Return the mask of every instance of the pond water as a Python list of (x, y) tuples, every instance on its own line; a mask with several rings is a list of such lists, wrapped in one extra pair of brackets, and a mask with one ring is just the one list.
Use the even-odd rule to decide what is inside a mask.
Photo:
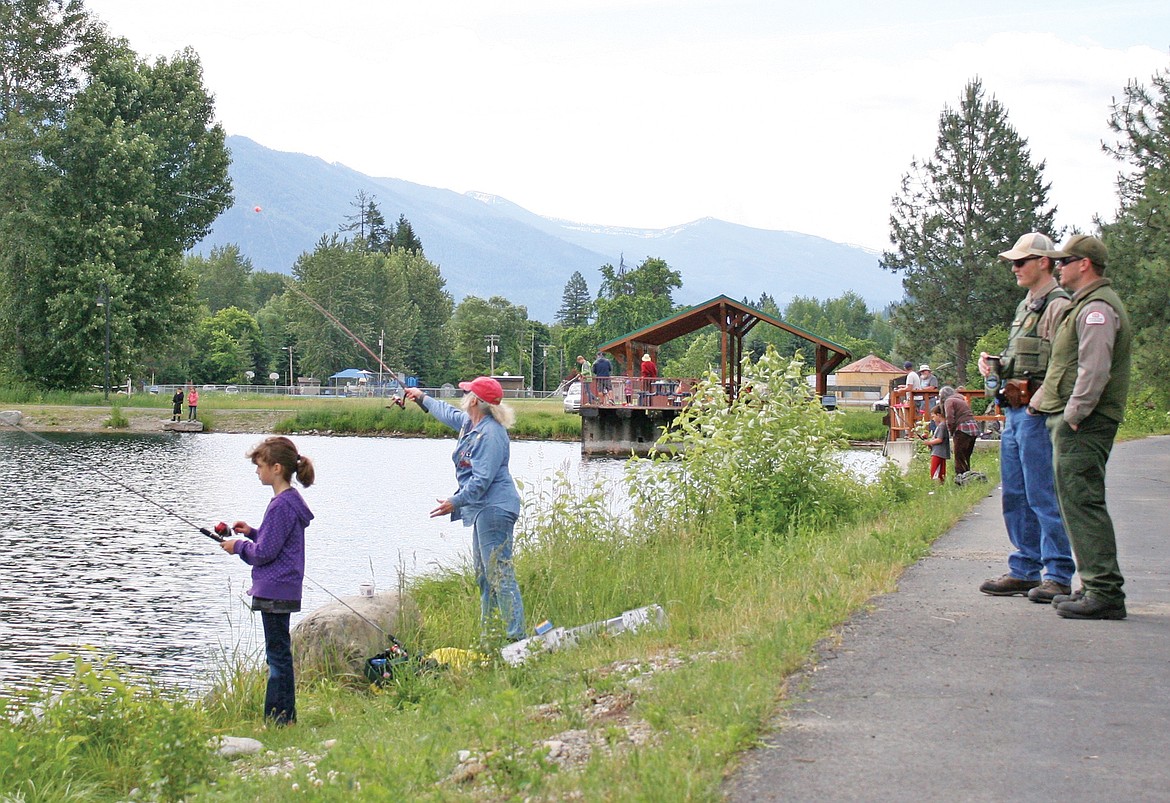
[[(195, 526), (242, 519), (258, 526), (271, 495), (244, 454), (261, 436), (222, 434), (140, 436), (55, 434), (38, 437), (12, 429), (0, 429), (0, 533), (4, 546), (0, 569), (0, 687), (24, 684), (34, 677), (59, 674), (64, 668), (51, 656), (89, 644), (168, 685), (206, 688), (213, 668), (230, 656), (257, 656), (263, 643), (259, 620), (245, 607), (251, 569), (199, 533)], [(316, 517), (307, 534), (307, 576), (340, 597), (356, 594), (361, 583), (373, 582), (378, 589), (396, 588), (399, 572), (411, 578), (443, 567), (460, 567), (470, 554), (470, 531), (458, 523), (427, 517), (436, 500), (455, 490), (451, 440), (295, 436), (299, 450), (314, 460), (318, 482), (302, 492)], [(511, 466), (515, 478), (535, 485), (560, 469), (580, 480), (620, 473), (622, 461), (582, 461), (577, 443), (513, 442)], [(303, 609), (308, 612), (332, 600), (315, 582), (305, 582)]]

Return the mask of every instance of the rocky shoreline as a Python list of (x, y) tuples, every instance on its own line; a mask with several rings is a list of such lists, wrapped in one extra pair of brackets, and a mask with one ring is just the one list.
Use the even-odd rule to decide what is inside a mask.
[[(29, 431), (52, 432), (150, 434), (164, 432), (163, 425), (170, 420), (169, 411), (161, 408), (121, 408), (121, 413), (130, 422), (128, 427), (115, 428), (107, 426), (112, 411), (111, 407), (97, 406), (16, 405), (5, 405), (5, 409), (19, 411), (21, 415), (19, 426)], [(221, 409), (209, 408), (207, 417), (211, 424), (204, 431), (220, 433), (271, 434), (279, 423), (292, 417), (294, 413), (290, 410), (252, 409)]]

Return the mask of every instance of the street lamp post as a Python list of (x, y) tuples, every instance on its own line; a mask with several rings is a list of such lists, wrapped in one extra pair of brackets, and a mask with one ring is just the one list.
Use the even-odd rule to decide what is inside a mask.
[(103, 281), (100, 285), (96, 305), (104, 308), (105, 318), (105, 329), (104, 398), (108, 402), (111, 383), (110, 362), (110, 298), (108, 284)]
[(554, 347), (550, 344), (541, 344), (542, 354), (542, 391), (547, 393), (547, 358), (549, 350)]
[(293, 374), (293, 359), (294, 347), (290, 345), (290, 346), (280, 348), (287, 351), (289, 355), (289, 371), (288, 375), (289, 395), (292, 395), (294, 375)]
[(498, 345), (499, 335), (494, 334), (485, 336), (485, 340), (488, 342), (487, 350), (489, 354), (490, 364), (489, 376), (495, 376), (494, 363), (494, 357), (498, 350)]

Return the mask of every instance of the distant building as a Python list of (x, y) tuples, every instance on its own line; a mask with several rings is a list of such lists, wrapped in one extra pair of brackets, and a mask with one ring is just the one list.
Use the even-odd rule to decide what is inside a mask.
[(888, 392), (891, 380), (906, 376), (906, 371), (870, 353), (862, 358), (838, 369), (835, 374), (838, 398), (844, 401), (856, 404), (872, 402), (881, 398)]

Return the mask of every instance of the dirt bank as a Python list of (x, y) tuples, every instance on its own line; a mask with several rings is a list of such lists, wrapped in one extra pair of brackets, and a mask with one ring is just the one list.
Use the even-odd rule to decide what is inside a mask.
[[(131, 424), (124, 428), (110, 428), (106, 426), (111, 414), (111, 408), (98, 406), (3, 405), (4, 409), (19, 410), (22, 414), (21, 426), (32, 431), (163, 433), (163, 424), (170, 420), (169, 411), (158, 408), (122, 408), (122, 413)], [(270, 434), (279, 422), (292, 417), (294, 413), (290, 410), (210, 409), (204, 417), (207, 431), (226, 433), (243, 433)]]

